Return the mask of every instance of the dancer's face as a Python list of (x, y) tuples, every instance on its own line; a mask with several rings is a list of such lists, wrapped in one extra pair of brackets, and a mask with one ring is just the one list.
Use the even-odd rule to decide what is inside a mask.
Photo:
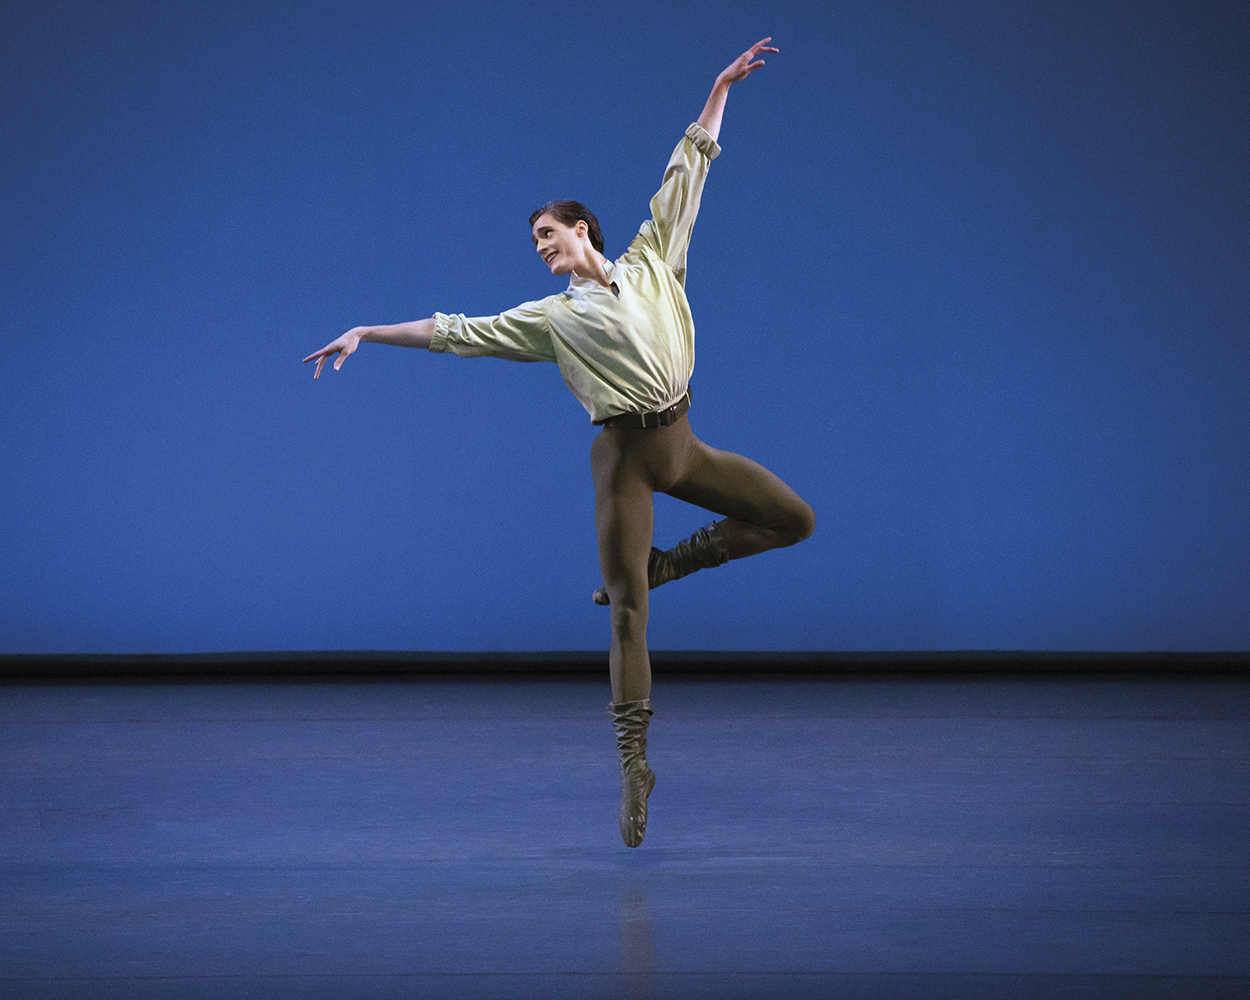
[(545, 213), (533, 225), (532, 236), (538, 253), (554, 275), (570, 274), (584, 260), (590, 247), (587, 224), (581, 219), (572, 226), (566, 226), (549, 213)]

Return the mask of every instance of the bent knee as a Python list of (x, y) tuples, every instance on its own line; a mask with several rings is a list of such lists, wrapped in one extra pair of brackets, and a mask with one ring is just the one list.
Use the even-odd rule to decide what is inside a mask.
[(776, 529), (783, 539), (783, 545), (787, 546), (796, 544), (808, 538), (813, 533), (815, 521), (814, 512), (810, 506), (800, 500), (798, 504), (788, 515), (783, 524), (779, 525)]

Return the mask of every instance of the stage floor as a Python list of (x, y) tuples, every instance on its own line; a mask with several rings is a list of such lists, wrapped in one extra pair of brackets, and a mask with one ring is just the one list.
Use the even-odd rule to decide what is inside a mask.
[(1250, 683), (1244, 678), (804, 678), (672, 680), (657, 676), (648, 757), (658, 777), (645, 844), (630, 851), (615, 828), (619, 791), (605, 680), (551, 679), (6, 684), (0, 691), (0, 997), (18, 998), (692, 998), (1247, 997), (1250, 988)]

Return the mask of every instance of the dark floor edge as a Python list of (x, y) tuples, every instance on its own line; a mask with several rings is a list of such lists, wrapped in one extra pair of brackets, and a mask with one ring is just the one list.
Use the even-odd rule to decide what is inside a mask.
[[(581, 651), (531, 652), (295, 651), (260, 651), (172, 654), (0, 654), (0, 680), (149, 678), (434, 676), (550, 676), (605, 675), (607, 668), (606, 653)], [(728, 676), (732, 675), (1047, 674), (1081, 675), (1132, 674), (1193, 676), (1250, 673), (1250, 652), (1082, 652), (973, 650), (969, 651), (793, 652), (657, 651), (650, 654), (656, 675)]]

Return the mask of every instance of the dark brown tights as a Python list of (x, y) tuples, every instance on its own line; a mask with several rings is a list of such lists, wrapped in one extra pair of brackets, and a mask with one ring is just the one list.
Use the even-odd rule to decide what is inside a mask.
[(650, 697), (651, 675), (646, 639), (649, 592), (646, 572), (653, 531), (653, 493), (662, 492), (723, 516), (718, 528), (726, 539), (730, 560), (797, 543), (810, 535), (815, 523), (812, 509), (778, 477), (748, 458), (709, 447), (695, 437), (685, 416), (667, 428), (631, 429), (604, 428), (592, 444), (591, 461), (595, 495), (595, 519), (602, 578), (610, 598), (612, 639), (609, 658), (613, 700), (620, 704)]

